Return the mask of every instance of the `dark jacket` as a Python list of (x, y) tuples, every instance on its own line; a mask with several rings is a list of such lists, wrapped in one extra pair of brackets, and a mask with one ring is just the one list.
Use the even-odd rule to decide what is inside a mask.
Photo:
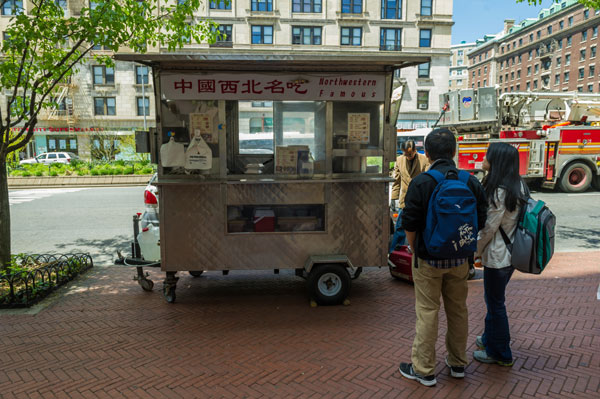
[[(402, 226), (404, 230), (416, 232), (416, 249), (413, 249), (416, 253), (418, 257), (426, 260), (431, 259), (437, 259), (427, 252), (424, 241), (422, 237), (422, 233), (425, 229), (429, 200), (437, 184), (434, 178), (424, 173), (422, 173), (414, 178), (409, 185), (405, 199), (405, 206), (402, 213)], [(485, 193), (481, 184), (476, 177), (471, 176), (468, 182), (468, 186), (474, 194), (477, 202), (478, 230), (483, 229), (486, 221), (488, 204)], [(444, 175), (451, 169), (456, 169), (454, 161), (447, 159), (439, 159), (434, 162), (430, 168), (440, 171)]]

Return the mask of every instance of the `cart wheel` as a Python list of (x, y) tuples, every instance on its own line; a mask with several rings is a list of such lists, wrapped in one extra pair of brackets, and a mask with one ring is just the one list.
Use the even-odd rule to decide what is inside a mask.
[(164, 287), (163, 288), (163, 295), (165, 299), (168, 303), (174, 303), (176, 299), (175, 288), (174, 286), (166, 286)]
[(201, 270), (199, 271), (189, 271), (189, 274), (194, 277), (200, 277), (203, 273), (203, 271)]
[(333, 305), (342, 304), (349, 292), (351, 283), (351, 278), (345, 266), (340, 264), (328, 264), (317, 266), (312, 269), (308, 276), (307, 284), (310, 297), (316, 301), (320, 305)]
[(394, 279), (399, 280), (405, 280), (403, 279), (398, 276), (393, 274), (392, 272), (392, 268), (393, 267), (389, 266), (388, 267), (390, 274)]
[(153, 289), (154, 284), (152, 280), (146, 279), (142, 279), (138, 281), (139, 285), (141, 286), (144, 291), (152, 291)]
[(470, 280), (474, 279), (476, 275), (476, 271), (474, 267), (475, 266), (469, 265), (468, 280)]

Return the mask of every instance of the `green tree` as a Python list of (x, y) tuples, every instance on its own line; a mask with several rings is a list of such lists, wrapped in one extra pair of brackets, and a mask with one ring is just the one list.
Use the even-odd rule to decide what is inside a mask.
[[(81, 64), (92, 57), (100, 64), (113, 65), (112, 57), (93, 53), (93, 46), (98, 45), (115, 51), (124, 50), (143, 53), (163, 48), (173, 51), (192, 41), (213, 43), (215, 39), (216, 25), (210, 20), (194, 20), (193, 11), (199, 8), (201, 0), (172, 0), (168, 2), (157, 0), (108, 0), (90, 1), (90, 8), (81, 6), (88, 1), (70, 2), (55, 0), (33, 0), (22, 3), (27, 5), (27, 10), (14, 9), (15, 2), (11, 3), (15, 14), (6, 30), (0, 53), (0, 270), (10, 261), (10, 215), (8, 199), (7, 170), (7, 155), (25, 146), (32, 138), (40, 110), (53, 106), (52, 98), (61, 82), (66, 82)], [(0, 7), (6, 5), (8, 0), (0, 0)]]
[[(590, 7), (596, 9), (600, 9), (600, 0), (578, 0), (578, 2), (588, 7)], [(515, 0), (519, 3), (525, 2), (526, 1), (531, 5), (540, 5), (544, 2), (541, 0)]]

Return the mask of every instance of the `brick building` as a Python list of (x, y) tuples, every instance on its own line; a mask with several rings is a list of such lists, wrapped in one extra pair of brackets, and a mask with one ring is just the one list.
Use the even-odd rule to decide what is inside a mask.
[(541, 10), (537, 18), (527, 19), (515, 25), (513, 20), (505, 20), (504, 31), (496, 35), (489, 35), (478, 41), (476, 47), (468, 53), (469, 61), (469, 86), (473, 88), (489, 86), (496, 86), (500, 93), (516, 91), (539, 90), (559, 91), (600, 92), (600, 64), (596, 67), (596, 61), (599, 44), (598, 28), (600, 24), (600, 11), (588, 8), (574, 0), (556, 0), (551, 7)]

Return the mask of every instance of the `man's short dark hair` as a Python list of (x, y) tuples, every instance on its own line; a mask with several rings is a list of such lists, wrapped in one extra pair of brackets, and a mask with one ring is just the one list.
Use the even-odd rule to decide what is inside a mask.
[(414, 140), (405, 140), (407, 141), (403, 142), (401, 147), (402, 151), (405, 151), (409, 149), (415, 150), (415, 144)]
[(448, 128), (437, 128), (427, 135), (425, 142), (425, 149), (432, 161), (440, 159), (452, 159), (456, 149), (456, 139), (453, 133)]

